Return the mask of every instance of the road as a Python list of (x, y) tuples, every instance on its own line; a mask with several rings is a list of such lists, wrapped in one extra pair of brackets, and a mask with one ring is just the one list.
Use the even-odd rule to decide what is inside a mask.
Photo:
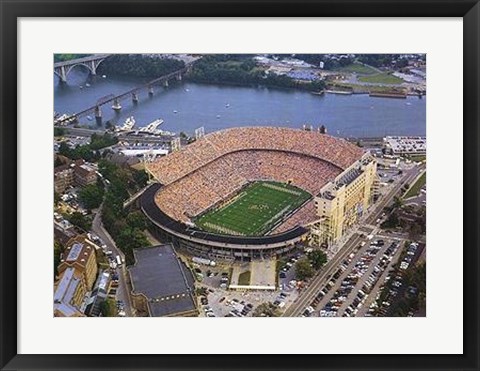
[[(92, 230), (107, 246), (108, 250), (112, 251), (112, 253), (116, 255), (120, 255), (123, 261), (126, 259), (122, 251), (116, 247), (116, 245), (112, 238), (103, 226), (101, 219), (101, 211), (98, 211), (92, 223)], [(127, 274), (125, 264), (122, 264), (121, 268), (117, 268), (119, 279), (119, 284), (117, 290), (117, 300), (122, 300), (125, 304), (125, 308), (126, 316), (129, 317), (133, 316), (133, 311), (132, 307), (128, 288), (126, 280), (127, 280)]]
[(299, 316), (304, 310), (314, 299), (319, 292), (331, 278), (331, 277), (335, 272), (339, 265), (359, 244), (363, 239), (360, 234), (356, 233), (351, 237), (334, 257), (333, 259), (328, 262), (315, 278), (312, 279), (308, 287), (304, 289), (304, 291), (300, 293), (297, 299), (285, 312), (282, 316), (293, 317)]
[[(341, 262), (359, 245), (361, 241), (366, 239), (360, 234), (354, 233), (346, 243), (340, 248), (338, 252), (310, 282), (308, 286), (299, 295), (298, 299), (284, 312), (283, 316), (294, 317), (299, 316), (310, 303), (314, 300), (318, 293), (330, 279), (335, 272)], [(380, 199), (371, 213), (362, 224), (374, 224), (383, 211), (384, 207), (388, 205), (399, 192), (404, 183), (410, 184), (418, 175), (424, 167), (416, 166), (411, 169), (405, 171), (403, 177), (393, 187), (387, 195)], [(366, 233), (370, 233), (374, 229), (362, 226), (362, 230)]]

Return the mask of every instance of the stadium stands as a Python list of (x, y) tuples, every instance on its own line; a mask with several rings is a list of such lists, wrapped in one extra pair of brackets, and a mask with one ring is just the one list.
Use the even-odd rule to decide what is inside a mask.
[(192, 218), (208, 209), (212, 208), (240, 190), (246, 183), (257, 180), (273, 180), (286, 183), (290, 183), (305, 190), (313, 195), (318, 194), (323, 185), (340, 173), (340, 169), (328, 163), (313, 157), (280, 151), (254, 150), (245, 150), (228, 154), (196, 170), (189, 175), (178, 180), (163, 188), (156, 196), (156, 201), (163, 211), (175, 220), (183, 222), (190, 222)]
[[(260, 127), (248, 127), (223, 130), (209, 134), (181, 150), (168, 155), (149, 165), (148, 170), (163, 186), (155, 196), (155, 202), (164, 213), (174, 220), (181, 223), (191, 223), (195, 217), (217, 206), (238, 192), (248, 183), (257, 180), (265, 180), (289, 183), (306, 191), (313, 195), (317, 195), (322, 187), (363, 155), (362, 149), (344, 140), (318, 133), (286, 128)], [(277, 226), (270, 234), (281, 233), (300, 225), (304, 225), (315, 219), (314, 203), (310, 201)]]
[(278, 150), (307, 155), (329, 162), (343, 170), (360, 157), (363, 153), (362, 149), (344, 140), (315, 132), (285, 128), (265, 127), (243, 127), (223, 130), (211, 133), (181, 150), (164, 157), (149, 165), (148, 169), (157, 180), (163, 184), (167, 185), (191, 173), (197, 169), (228, 153), (249, 149), (256, 150), (264, 149), (269, 150)]

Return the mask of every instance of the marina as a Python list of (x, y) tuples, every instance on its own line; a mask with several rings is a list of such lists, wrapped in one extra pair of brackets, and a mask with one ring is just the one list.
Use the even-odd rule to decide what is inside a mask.
[(116, 127), (116, 130), (117, 132), (122, 131), (131, 131), (135, 125), (135, 120), (133, 116), (131, 116), (127, 118), (122, 126), (118, 127)]

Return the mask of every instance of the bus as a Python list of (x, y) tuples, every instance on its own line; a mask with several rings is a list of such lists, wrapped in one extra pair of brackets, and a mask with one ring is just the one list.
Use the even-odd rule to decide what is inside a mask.
[(117, 255), (116, 258), (117, 266), (120, 267), (121, 267), (122, 263), (122, 261), (120, 255)]

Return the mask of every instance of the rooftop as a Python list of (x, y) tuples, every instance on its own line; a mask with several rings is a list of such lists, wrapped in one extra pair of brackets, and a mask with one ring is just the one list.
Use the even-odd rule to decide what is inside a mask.
[(83, 244), (78, 243), (74, 243), (72, 247), (71, 247), (66, 260), (69, 261), (73, 261), (77, 259), (78, 259), (83, 247)]
[(192, 295), (194, 288), (194, 279), (189, 269), (178, 259), (172, 246), (168, 244), (147, 248), (138, 249), (134, 250), (135, 261), (135, 265), (129, 268), (134, 293), (141, 293), (147, 298), (152, 316), (160, 316), (173, 315), (177, 313), (187, 312), (195, 309), (195, 304)]
[(75, 272), (74, 268), (67, 268), (64, 272), (58, 284), (54, 293), (54, 311), (55, 315), (71, 316), (81, 314), (77, 308), (72, 305), (72, 300), (75, 294), (76, 289), (80, 283), (80, 279), (77, 277), (75, 277)]

